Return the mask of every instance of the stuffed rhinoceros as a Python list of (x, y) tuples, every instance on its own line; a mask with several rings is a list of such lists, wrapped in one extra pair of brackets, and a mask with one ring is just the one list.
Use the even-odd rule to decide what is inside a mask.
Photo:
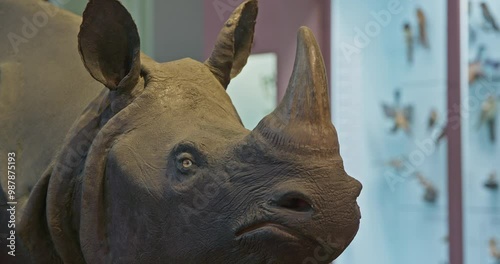
[[(90, 0), (82, 19), (41, 1), (29, 0), (0, 0), (0, 106), (2, 167), (11, 151), (17, 155), (17, 231), (33, 263), (329, 263), (344, 251), (359, 230), (360, 212), (356, 201), (362, 185), (346, 174), (340, 154), (337, 134), (331, 120), (327, 81), (324, 63), (316, 40), (308, 28), (301, 28), (298, 33), (296, 61), (287, 92), (278, 107), (263, 119), (253, 131), (245, 129), (225, 89), (245, 65), (251, 49), (257, 13), (257, 0), (247, 0), (236, 9), (220, 32), (212, 56), (202, 64), (189, 58), (160, 64), (140, 52), (140, 40), (136, 25), (125, 8), (117, 0)], [(2, 179), (5, 193), (7, 180)]]

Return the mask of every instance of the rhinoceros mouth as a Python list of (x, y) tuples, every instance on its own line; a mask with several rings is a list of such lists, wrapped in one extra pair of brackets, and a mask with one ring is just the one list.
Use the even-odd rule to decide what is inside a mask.
[(242, 228), (235, 233), (236, 237), (239, 238), (244, 236), (249, 235), (263, 231), (268, 231), (277, 235), (290, 238), (290, 239), (297, 240), (302, 236), (298, 234), (298, 232), (282, 225), (277, 224), (268, 222), (263, 222), (265, 223), (258, 223), (247, 226)]
[(245, 226), (241, 228), (235, 233), (236, 239), (240, 239), (244, 237), (256, 235), (264, 235), (276, 237), (291, 241), (310, 241), (315, 244), (320, 243), (316, 240), (304, 234), (299, 231), (281, 224), (270, 222), (260, 222)]

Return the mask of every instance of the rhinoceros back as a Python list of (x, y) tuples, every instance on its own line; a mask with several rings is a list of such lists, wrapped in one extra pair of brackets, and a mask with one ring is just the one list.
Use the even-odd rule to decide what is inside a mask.
[(78, 51), (77, 36), (82, 18), (40, 0), (0, 0), (0, 160), (0, 172), (2, 187), (5, 193), (6, 187), (6, 171), (7, 153), (16, 152), (16, 198), (21, 202), (28, 196), (29, 192), (55, 155), (60, 147), (68, 130), (86, 106), (102, 90), (102, 86), (91, 78), (82, 63)]

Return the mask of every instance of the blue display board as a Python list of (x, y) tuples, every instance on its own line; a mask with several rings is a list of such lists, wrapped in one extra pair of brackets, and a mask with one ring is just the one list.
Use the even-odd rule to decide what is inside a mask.
[[(357, 264), (374, 263), (395, 264), (448, 263), (447, 172), (446, 138), (436, 142), (444, 128), (447, 102), (446, 39), (446, 1), (407, 1), (389, 0), (373, 1), (351, 0), (334, 0), (332, 6), (333, 54), (332, 103), (333, 121), (337, 128), (346, 169), (350, 175), (360, 180), (364, 186), (359, 202), (362, 213), (361, 228), (353, 243), (335, 263), (344, 264)], [(436, 123), (429, 127), (429, 121), (432, 111), (437, 115)]]
[[(491, 264), (500, 263), (500, 192), (486, 183), (491, 182), (490, 177), (500, 172), (500, 151), (498, 127), (498, 109), (490, 109), (496, 124), (488, 124), (488, 117), (481, 123), (481, 117), (485, 111), (499, 102), (500, 88), (500, 27), (500, 5), (498, 1), (490, 0), (463, 1), (462, 32), (464, 46), (462, 54), (467, 54), (463, 72), (468, 78), (464, 80), (463, 99), (463, 105), (464, 126), (463, 130), (464, 166), (464, 216), (465, 230), (464, 234), (465, 246), (465, 264)], [(490, 131), (490, 126), (494, 127), (495, 131)], [(495, 257), (495, 247), (499, 254)], [(492, 240), (496, 245), (489, 246)], [(492, 140), (492, 135), (496, 137), (495, 141)]]

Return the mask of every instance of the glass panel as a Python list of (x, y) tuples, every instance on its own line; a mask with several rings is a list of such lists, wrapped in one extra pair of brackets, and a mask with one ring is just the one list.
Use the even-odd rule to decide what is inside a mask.
[(374, 1), (352, 0), (334, 0), (332, 6), (333, 65), (332, 102), (333, 121), (338, 130), (342, 153), (348, 173), (361, 181), (364, 186), (359, 202), (363, 216), (359, 233), (347, 250), (335, 263), (346, 264), (382, 263), (389, 264), (448, 263), (447, 176), (447, 152), (446, 139), (440, 137), (446, 125), (447, 87), (446, 56), (447, 52), (446, 1), (406, 1), (390, 0)]
[(277, 69), (277, 55), (274, 53), (264, 53), (250, 56), (246, 65), (243, 70), (236, 78), (232, 80), (227, 90), (230, 97), (241, 118), (243, 123), (247, 129), (253, 129), (263, 117), (273, 111), (276, 106), (277, 98), (277, 85), (276, 81)]
[(468, 77), (464, 82), (463, 99), (464, 124), (463, 129), (464, 167), (464, 190), (465, 256), (466, 264), (487, 263), (499, 263), (500, 259), (500, 198), (498, 190), (498, 174), (500, 167), (500, 148), (498, 142), (498, 107), (500, 79), (500, 48), (500, 6), (497, 0), (472, 0), (470, 1), (462, 1), (464, 5), (462, 34), (465, 45), (463, 54), (467, 60), (464, 64), (464, 75)]

